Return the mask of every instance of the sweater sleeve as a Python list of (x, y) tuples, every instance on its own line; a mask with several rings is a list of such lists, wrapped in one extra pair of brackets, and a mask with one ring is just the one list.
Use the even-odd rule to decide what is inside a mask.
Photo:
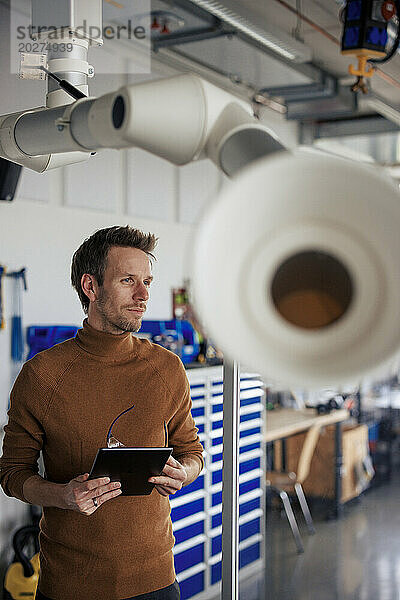
[(204, 467), (203, 453), (203, 449), (198, 436), (198, 430), (195, 425), (191, 412), (192, 404), (190, 394), (190, 386), (182, 365), (180, 369), (179, 379), (182, 377), (180, 388), (176, 393), (178, 397), (174, 398), (176, 405), (176, 412), (168, 424), (169, 444), (173, 449), (173, 455), (178, 461), (180, 457), (189, 456), (197, 460), (201, 469)]
[(43, 445), (44, 431), (41, 414), (44, 403), (45, 392), (37, 376), (27, 362), (23, 367), (12, 389), (10, 399), (10, 408), (8, 414), (8, 423), (4, 429), (3, 451), (0, 461), (0, 483), (6, 495), (15, 497), (26, 502), (23, 493), (23, 485), (28, 478), (38, 473), (38, 458)]

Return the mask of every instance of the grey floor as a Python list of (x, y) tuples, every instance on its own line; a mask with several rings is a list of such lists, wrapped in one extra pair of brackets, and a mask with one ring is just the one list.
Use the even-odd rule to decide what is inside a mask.
[(305, 551), (303, 555), (297, 555), (289, 527), (283, 516), (276, 509), (269, 513), (266, 540), (266, 567), (263, 575), (242, 583), (240, 587), (240, 600), (400, 600), (400, 470), (398, 466), (390, 483), (384, 484), (365, 493), (359, 502), (345, 507), (343, 517), (338, 521), (326, 521), (324, 512), (315, 508), (316, 534), (308, 537), (299, 514), (297, 519), (301, 528)]

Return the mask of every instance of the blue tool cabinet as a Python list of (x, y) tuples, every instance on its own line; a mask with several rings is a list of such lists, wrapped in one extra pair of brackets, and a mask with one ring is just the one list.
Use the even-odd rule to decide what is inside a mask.
[[(176, 543), (174, 548), (175, 566), (183, 600), (190, 598), (204, 600), (218, 596), (220, 589), (222, 562), (222, 471), (223, 399), (222, 366), (187, 370), (193, 403), (192, 412), (204, 449), (205, 469), (197, 480), (171, 497), (171, 512)], [(263, 429), (264, 393), (261, 380), (255, 375), (242, 373), (241, 377), (240, 392), (241, 407), (240, 411), (239, 520), (239, 552), (240, 576), (245, 577), (263, 566), (264, 503), (264, 477), (265, 469), (263, 443)]]

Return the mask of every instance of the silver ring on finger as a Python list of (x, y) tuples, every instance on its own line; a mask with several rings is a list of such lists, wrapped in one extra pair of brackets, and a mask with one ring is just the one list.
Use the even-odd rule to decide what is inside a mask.
[(96, 508), (98, 507), (98, 501), (96, 497), (93, 498), (93, 503)]

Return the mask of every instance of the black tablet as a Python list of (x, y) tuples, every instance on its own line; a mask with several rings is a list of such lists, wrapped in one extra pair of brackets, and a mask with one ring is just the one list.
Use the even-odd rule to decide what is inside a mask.
[(148, 479), (152, 476), (159, 476), (163, 470), (164, 466), (172, 452), (172, 448), (145, 448), (120, 447), (116, 448), (101, 448), (98, 450), (90, 472), (89, 479), (93, 479), (101, 477), (109, 477), (111, 481), (120, 481), (121, 485), (122, 495), (128, 496), (137, 495), (149, 495), (152, 491), (155, 484), (148, 482)]

